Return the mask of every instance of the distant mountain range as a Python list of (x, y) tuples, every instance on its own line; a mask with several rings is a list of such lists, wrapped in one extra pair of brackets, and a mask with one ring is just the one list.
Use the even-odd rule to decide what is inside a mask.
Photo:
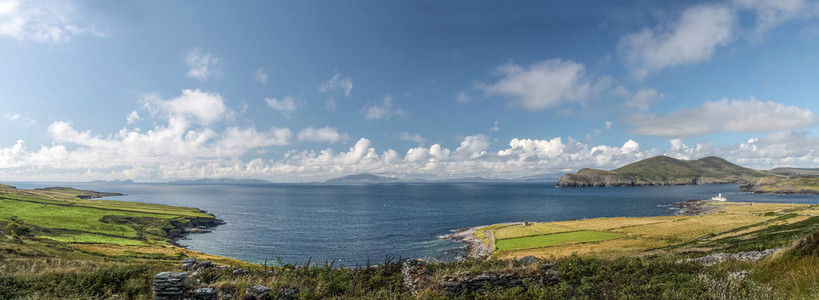
[(593, 169), (581, 169), (575, 174), (565, 174), (558, 181), (558, 187), (601, 187), (624, 186), (669, 185), (709, 184), (742, 183), (747, 183), (760, 178), (770, 176), (776, 176), (774, 173), (747, 168), (736, 165), (718, 157), (707, 157), (696, 160), (681, 160), (661, 155), (643, 160), (609, 171)]
[(269, 181), (258, 179), (243, 179), (221, 178), (203, 178), (205, 179), (187, 180), (179, 180), (169, 181), (168, 184), (191, 185), (200, 185), (223, 184), (269, 184), (274, 183)]
[(495, 179), (480, 177), (470, 177), (439, 180), (407, 179), (402, 179), (391, 177), (387, 177), (366, 173), (357, 174), (339, 177), (322, 182), (328, 184), (366, 184), (389, 183), (472, 183), (495, 182), (536, 182), (549, 181), (554, 182), (557, 178), (553, 175), (537, 175), (524, 177), (516, 179)]

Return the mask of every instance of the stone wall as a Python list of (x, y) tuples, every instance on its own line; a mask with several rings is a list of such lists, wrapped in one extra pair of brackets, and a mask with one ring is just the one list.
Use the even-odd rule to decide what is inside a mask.
[(534, 273), (528, 267), (507, 270), (497, 273), (484, 272), (478, 275), (464, 273), (454, 276), (445, 276), (441, 282), (434, 280), (431, 275), (427, 263), (420, 260), (413, 260), (405, 261), (402, 268), (403, 282), (415, 296), (427, 289), (441, 289), (444, 296), (457, 296), (474, 292), (479, 292), (485, 289), (500, 288), (510, 288), (524, 285), (528, 281), (544, 284), (553, 284), (559, 282), (558, 271), (555, 265), (551, 263), (541, 263), (536, 259), (527, 257), (521, 260), (526, 264), (530, 265), (535, 263), (540, 264)]

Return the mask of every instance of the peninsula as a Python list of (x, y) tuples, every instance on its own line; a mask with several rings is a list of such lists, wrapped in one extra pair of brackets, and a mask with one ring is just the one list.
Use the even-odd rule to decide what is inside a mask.
[(760, 178), (778, 175), (768, 172), (742, 167), (718, 157), (707, 157), (696, 160), (683, 160), (661, 155), (632, 163), (622, 167), (609, 171), (585, 168), (580, 170), (575, 174), (564, 174), (557, 183), (557, 187), (601, 187), (634, 186), (679, 185), (714, 184), (747, 183)]

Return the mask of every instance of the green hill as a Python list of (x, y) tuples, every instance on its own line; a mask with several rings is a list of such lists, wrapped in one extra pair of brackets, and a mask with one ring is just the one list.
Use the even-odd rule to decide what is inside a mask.
[(566, 174), (561, 177), (557, 185), (561, 187), (601, 187), (624, 186), (675, 185), (706, 184), (745, 183), (764, 177), (775, 175), (770, 173), (739, 166), (718, 157), (707, 157), (696, 160), (682, 160), (660, 155), (643, 160), (609, 171), (590, 169), (581, 169), (575, 174)]

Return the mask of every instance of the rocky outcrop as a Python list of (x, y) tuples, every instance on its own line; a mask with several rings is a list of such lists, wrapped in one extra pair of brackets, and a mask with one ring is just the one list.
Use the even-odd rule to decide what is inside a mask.
[(541, 263), (534, 257), (528, 257), (521, 260), (524, 264), (539, 264), (534, 273), (531, 267), (526, 267), (505, 270), (500, 272), (485, 272), (478, 274), (463, 273), (452, 276), (444, 276), (442, 281), (436, 281), (431, 275), (428, 264), (421, 260), (409, 260), (404, 262), (402, 268), (403, 282), (415, 296), (427, 289), (441, 289), (444, 296), (457, 297), (464, 294), (468, 294), (494, 288), (511, 288), (525, 285), (527, 281), (542, 284), (553, 284), (559, 282), (558, 271), (553, 263)]

